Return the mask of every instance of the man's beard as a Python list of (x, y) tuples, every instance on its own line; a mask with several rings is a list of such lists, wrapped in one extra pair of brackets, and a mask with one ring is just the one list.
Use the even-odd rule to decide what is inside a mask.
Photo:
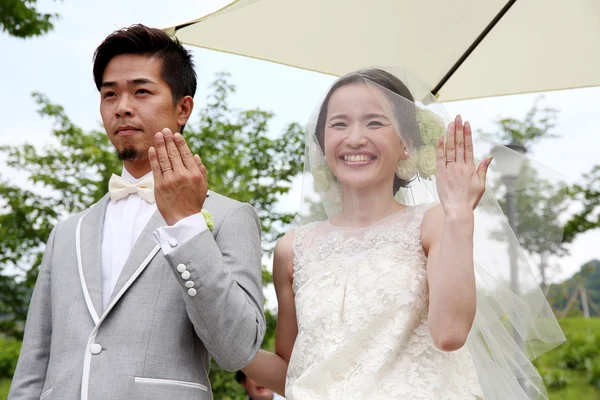
[(127, 147), (120, 151), (116, 149), (116, 154), (120, 161), (131, 161), (138, 160), (142, 159), (142, 155), (136, 148), (132, 147)]

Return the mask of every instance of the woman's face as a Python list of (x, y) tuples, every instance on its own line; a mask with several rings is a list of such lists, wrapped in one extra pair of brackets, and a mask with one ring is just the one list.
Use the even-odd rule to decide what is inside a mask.
[(387, 185), (391, 188), (397, 164), (404, 149), (399, 135), (384, 109), (370, 87), (363, 83), (355, 83), (340, 87), (334, 92), (329, 101), (324, 132), (324, 150), (327, 163), (332, 173), (340, 182), (342, 186), (350, 187), (356, 189), (364, 189), (381, 185)]

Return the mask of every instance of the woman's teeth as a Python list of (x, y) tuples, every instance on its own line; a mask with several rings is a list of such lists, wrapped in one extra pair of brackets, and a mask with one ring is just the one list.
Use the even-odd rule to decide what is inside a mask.
[(364, 155), (352, 155), (348, 156), (345, 156), (343, 157), (344, 161), (349, 162), (363, 162), (370, 161), (371, 159), (371, 157)]

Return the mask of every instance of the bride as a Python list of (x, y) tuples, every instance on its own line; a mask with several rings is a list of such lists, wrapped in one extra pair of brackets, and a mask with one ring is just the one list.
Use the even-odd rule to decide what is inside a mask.
[[(293, 400), (324, 399), (524, 399), (545, 397), (545, 389), (522, 344), (532, 339), (543, 352), (565, 340), (544, 299), (529, 310), (531, 297), (524, 301), (515, 293), (506, 297), (506, 286), (499, 283), (483, 287), (479, 280), (494, 274), (484, 268), (479, 275), (474, 253), (476, 210), (485, 193), (486, 177), (492, 158), (475, 163), (471, 126), (459, 116), (445, 126), (443, 113), (434, 99), (408, 87), (412, 82), (406, 72), (401, 80), (394, 74), (377, 68), (352, 73), (337, 80), (326, 95), (307, 130), (306, 180), (303, 195), (302, 225), (280, 238), (275, 248), (273, 273), (278, 302), (278, 317), (275, 354), (261, 350), (243, 372), (256, 381)], [(415, 199), (429, 193), (428, 201)], [(415, 101), (415, 93), (419, 94), (424, 101)], [(546, 331), (539, 333), (540, 320)], [(529, 298), (538, 291), (527, 291)]]

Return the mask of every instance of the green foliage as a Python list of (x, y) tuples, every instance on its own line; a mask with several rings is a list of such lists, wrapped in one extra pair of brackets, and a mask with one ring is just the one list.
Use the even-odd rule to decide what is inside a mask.
[(46, 34), (54, 28), (54, 24), (59, 17), (56, 13), (39, 13), (36, 7), (37, 0), (2, 0), (0, 3), (0, 27), (11, 36), (22, 38), (26, 38)]
[[(545, 289), (549, 265), (547, 260), (552, 256), (562, 256), (568, 253), (566, 245), (562, 240), (563, 224), (557, 217), (567, 212), (568, 198), (566, 187), (554, 182), (550, 182), (540, 177), (534, 168), (525, 163), (522, 167), (520, 173), (515, 182), (515, 208), (517, 225), (514, 229), (520, 244), (537, 263), (542, 280), (543, 289)], [(499, 203), (503, 213), (507, 215), (507, 203), (505, 198), (500, 198)], [(506, 232), (494, 232), (493, 236), (504, 236)]]
[(7, 399), (10, 387), (11, 381), (10, 379), (2, 378), (0, 378), (0, 399)]
[(588, 383), (596, 388), (600, 389), (600, 355), (594, 359), (586, 359), (585, 363), (586, 377)]
[(565, 388), (571, 381), (566, 372), (558, 369), (550, 369), (540, 368), (538, 372), (540, 373), (548, 390), (555, 390)]
[(235, 381), (235, 373), (222, 370), (212, 359), (209, 375), (209, 379), (212, 385), (213, 397), (214, 399), (233, 400), (245, 400), (246, 396), (242, 386)]
[(12, 378), (16, 367), (21, 346), (21, 342), (15, 339), (11, 338), (4, 338), (0, 337), (0, 378)]
[(583, 175), (582, 182), (574, 185), (570, 188), (570, 194), (573, 199), (583, 206), (581, 210), (575, 213), (567, 222), (565, 228), (564, 240), (571, 243), (577, 235), (590, 230), (600, 227), (600, 165), (595, 165), (589, 173)]
[(588, 361), (600, 356), (600, 336), (595, 335), (592, 333), (584, 331), (584, 332), (573, 332), (568, 339), (568, 342), (558, 350), (560, 353), (561, 361), (559, 366), (566, 369), (579, 370), (581, 371), (586, 369), (586, 365)]
[(540, 103), (544, 97), (539, 96), (536, 100), (532, 108), (526, 115), (524, 119), (520, 120), (512, 118), (501, 118), (496, 120), (495, 123), (497, 130), (493, 132), (483, 132), (482, 137), (496, 141), (505, 144), (512, 143), (531, 148), (531, 147), (544, 139), (559, 137), (550, 131), (555, 127), (558, 113), (556, 109), (548, 107), (541, 108)]
[[(515, 189), (510, 191), (515, 195), (515, 213), (517, 225), (514, 229), (520, 244), (536, 264), (541, 276), (541, 286), (545, 291), (548, 272), (550, 266), (548, 260), (553, 256), (561, 256), (567, 254), (567, 249), (562, 240), (564, 225), (558, 218), (567, 211), (569, 196), (568, 198), (566, 185), (544, 179), (532, 164), (525, 162), (516, 178), (512, 183)], [(496, 120), (496, 131), (482, 133), (483, 137), (496, 143), (521, 145), (529, 149), (542, 140), (559, 137), (551, 131), (555, 125), (557, 111), (553, 109), (540, 107), (541, 98), (538, 98), (523, 120), (508, 118)], [(490, 184), (495, 193), (505, 193), (506, 189), (505, 182), (491, 175)], [(506, 241), (506, 232), (500, 231), (493, 231), (491, 237)], [(504, 214), (508, 214), (506, 197), (497, 199)]]
[(548, 389), (551, 400), (566, 399), (589, 400), (600, 398), (600, 367), (599, 363), (600, 357), (600, 318), (570, 318), (558, 320), (565, 334), (567, 341), (557, 348), (543, 355), (534, 361)]
[[(564, 310), (569, 300), (577, 288), (581, 283), (585, 288), (588, 300), (590, 315), (600, 317), (600, 260), (592, 260), (582, 266), (580, 271), (576, 273), (570, 278), (560, 283), (553, 284), (550, 288), (548, 294), (548, 300), (554, 310), (558, 312)], [(575, 300), (575, 302), (569, 312), (568, 317), (576, 317), (582, 315), (582, 307), (580, 295)]]

